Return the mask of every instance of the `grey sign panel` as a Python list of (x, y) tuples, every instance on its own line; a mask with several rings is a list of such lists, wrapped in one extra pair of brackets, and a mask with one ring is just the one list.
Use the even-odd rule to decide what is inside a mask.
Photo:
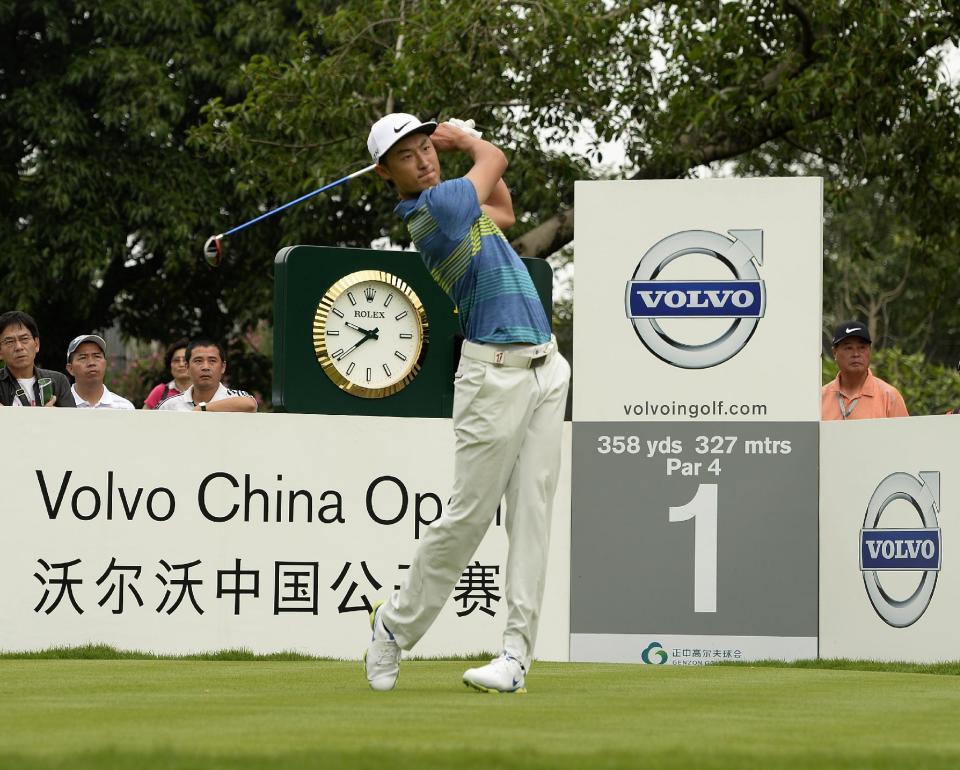
[(663, 634), (807, 637), (817, 636), (818, 552), (818, 424), (794, 422), (745, 423), (681, 422), (578, 423), (574, 425), (571, 566), (571, 634)]

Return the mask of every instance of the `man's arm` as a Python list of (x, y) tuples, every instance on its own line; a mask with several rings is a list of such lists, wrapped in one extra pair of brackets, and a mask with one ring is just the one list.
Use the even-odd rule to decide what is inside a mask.
[[(258, 407), (255, 399), (251, 396), (234, 396), (207, 403), (206, 407), (206, 411), (211, 412), (256, 412)], [(195, 406), (193, 411), (199, 411), (199, 406)]]
[(889, 398), (888, 417), (906, 417), (910, 416), (902, 396), (896, 388), (893, 388)]
[(495, 222), (500, 229), (504, 230), (516, 223), (511, 195), (505, 183), (501, 177), (487, 201), (481, 205), (481, 209)]
[(501, 150), (489, 142), (474, 136), (448, 123), (441, 123), (430, 137), (437, 152), (464, 151), (473, 161), (473, 165), (465, 176), (474, 186), (482, 209), (499, 227), (504, 228), (511, 226), (515, 220), (510, 192), (501, 178), (507, 167), (507, 158)]

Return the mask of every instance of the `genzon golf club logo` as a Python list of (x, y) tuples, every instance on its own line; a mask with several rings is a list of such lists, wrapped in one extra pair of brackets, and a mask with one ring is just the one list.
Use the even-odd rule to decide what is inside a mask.
[[(730, 237), (706, 230), (690, 230), (675, 233), (661, 240), (644, 254), (626, 288), (626, 313), (642, 343), (658, 358), (679, 368), (702, 369), (721, 364), (736, 355), (749, 341), (765, 311), (766, 291), (756, 267), (763, 262), (763, 230), (729, 230)], [(685, 280), (658, 280), (659, 275), (672, 261), (691, 254), (702, 254), (716, 259), (732, 272), (734, 280), (689, 281)], [(718, 338), (703, 344), (687, 344), (670, 337), (657, 321), (666, 318), (732, 318), (732, 324)]]
[[(941, 535), (938, 523), (938, 510), (940, 506), (939, 472), (919, 472), (919, 479), (907, 473), (897, 472), (888, 476), (878, 485), (869, 502), (860, 536), (860, 567), (868, 596), (877, 614), (889, 625), (899, 628), (909, 627), (923, 615), (932, 598), (941, 564)], [(906, 600), (895, 599), (886, 592), (880, 582), (878, 573), (884, 571), (918, 571), (922, 573), (919, 585)], [(923, 527), (914, 529), (880, 528), (880, 519), (886, 507), (895, 500), (903, 500), (909, 503), (920, 516)]]
[(641, 653), (641, 661), (646, 664), (661, 665), (666, 663), (668, 659), (668, 653), (664, 650), (659, 642), (655, 641), (649, 644)]

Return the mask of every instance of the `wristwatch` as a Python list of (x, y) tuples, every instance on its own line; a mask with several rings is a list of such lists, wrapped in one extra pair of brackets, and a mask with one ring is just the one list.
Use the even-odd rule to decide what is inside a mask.
[(201, 401), (198, 405), (200, 409), (200, 411), (204, 411), (203, 412), (207, 411), (207, 402), (205, 401)]

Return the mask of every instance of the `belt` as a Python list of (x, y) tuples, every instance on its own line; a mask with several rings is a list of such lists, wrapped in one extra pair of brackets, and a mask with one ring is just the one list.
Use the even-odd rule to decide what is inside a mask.
[(540, 345), (532, 345), (513, 349), (495, 345), (487, 345), (464, 341), (461, 354), (468, 358), (493, 364), (497, 366), (503, 366), (521, 368), (535, 368), (547, 363), (556, 350), (556, 342), (554, 337), (550, 342)]

